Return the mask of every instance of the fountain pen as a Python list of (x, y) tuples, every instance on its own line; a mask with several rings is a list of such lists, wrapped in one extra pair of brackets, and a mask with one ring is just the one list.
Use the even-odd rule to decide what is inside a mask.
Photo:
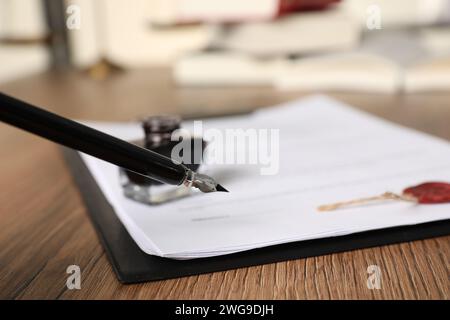
[(70, 148), (77, 150), (136, 173), (166, 184), (175, 185), (183, 185), (197, 188), (203, 192), (228, 191), (211, 177), (192, 171), (183, 164), (175, 162), (170, 158), (99, 131), (69, 119), (63, 117), (4, 94), (0, 92), (0, 120), (11, 125)]

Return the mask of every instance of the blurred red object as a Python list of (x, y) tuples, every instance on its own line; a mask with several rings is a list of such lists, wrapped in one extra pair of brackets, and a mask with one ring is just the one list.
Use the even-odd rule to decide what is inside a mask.
[(325, 9), (330, 6), (340, 2), (340, 0), (279, 0), (279, 15), (283, 15), (292, 12), (299, 11), (320, 10)]

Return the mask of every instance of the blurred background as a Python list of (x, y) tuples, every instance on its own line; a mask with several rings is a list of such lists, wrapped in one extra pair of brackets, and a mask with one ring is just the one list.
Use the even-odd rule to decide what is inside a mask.
[(279, 91), (301, 90), (314, 91), (329, 90), (391, 93), (450, 90), (450, 0), (217, 0), (0, 0), (0, 84), (23, 78), (51, 69), (75, 69), (84, 72), (86, 76), (100, 81), (117, 72), (125, 73), (156, 66), (170, 68), (170, 80), (176, 87), (270, 86)]

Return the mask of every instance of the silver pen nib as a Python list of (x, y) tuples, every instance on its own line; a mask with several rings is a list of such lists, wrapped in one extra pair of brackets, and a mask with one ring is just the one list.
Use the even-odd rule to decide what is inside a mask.
[(201, 191), (205, 193), (221, 191), (219, 192), (229, 192), (226, 189), (216, 182), (213, 178), (208, 176), (204, 174), (196, 173), (192, 171), (189, 171), (186, 178), (184, 182), (184, 185), (197, 188)]

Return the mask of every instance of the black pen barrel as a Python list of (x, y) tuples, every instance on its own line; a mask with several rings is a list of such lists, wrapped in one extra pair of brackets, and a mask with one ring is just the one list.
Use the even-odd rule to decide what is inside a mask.
[(79, 123), (31, 105), (27, 103), (0, 93), (0, 120), (9, 124), (40, 136), (57, 143), (82, 152), (140, 174), (145, 175), (166, 184), (179, 185), (184, 181), (186, 174), (186, 167), (175, 163), (169, 158), (114, 137)]

